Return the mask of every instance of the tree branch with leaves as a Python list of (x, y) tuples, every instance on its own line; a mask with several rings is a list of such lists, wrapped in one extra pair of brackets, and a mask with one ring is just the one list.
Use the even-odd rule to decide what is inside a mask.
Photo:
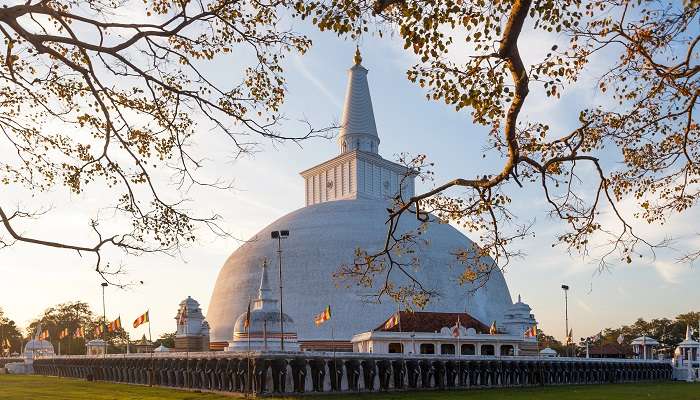
[[(341, 268), (339, 276), (366, 286), (380, 276), (379, 293), (422, 308), (432, 295), (417, 284), (395, 285), (389, 275), (408, 270), (394, 255), (411, 247), (424, 224), (452, 222), (480, 236), (477, 244), (454, 253), (464, 262), (463, 281), (481, 283), (495, 270), (504, 268), (517, 252), (512, 242), (530, 233), (531, 223), (518, 223), (512, 208), (512, 191), (537, 184), (551, 215), (565, 224), (565, 231), (554, 239), (573, 252), (588, 256), (593, 240), (603, 240), (605, 249), (598, 266), (605, 269), (614, 258), (630, 264), (633, 257), (667, 244), (650, 242), (633, 230), (635, 217), (650, 223), (663, 223), (671, 215), (694, 207), (698, 198), (698, 126), (694, 113), (700, 91), (698, 16), (700, 2), (601, 0), (542, 1), (532, 0), (474, 1), (447, 0), (441, 1), (408, 0), (297, 2), (297, 12), (321, 28), (355, 40), (371, 31), (385, 37), (388, 31), (402, 39), (406, 51), (414, 55), (417, 61), (407, 72), (408, 79), (426, 90), (427, 99), (446, 102), (458, 112), (469, 111), (474, 123), (488, 127), (488, 147), (502, 158), (500, 170), (477, 172), (475, 177), (457, 177), (410, 198), (397, 198), (387, 217), (387, 242), (383, 248), (360, 251), (353, 268)], [(605, 100), (567, 113), (574, 129), (569, 132), (556, 132), (546, 122), (522, 115), (534, 91), (552, 103), (588, 73), (588, 68), (600, 70), (596, 88)], [(566, 40), (566, 46), (549, 45), (547, 54), (526, 65), (522, 55), (522, 38), (540, 31), (555, 41)], [(422, 227), (407, 233), (397, 232), (397, 222), (404, 214), (415, 214)], [(621, 207), (623, 200), (637, 201), (638, 213), (626, 216)], [(601, 223), (603, 213), (612, 214), (614, 223)], [(539, 41), (527, 46), (547, 47)], [(456, 56), (466, 50), (469, 56)]]
[[(104, 207), (126, 221), (127, 229), (102, 225), (99, 216), (88, 222), (94, 237), (68, 241), (66, 237), (42, 238), (24, 232), (21, 220), (43, 217), (41, 210), (14, 206), (6, 199), (0, 199), (0, 247), (23, 243), (96, 255), (95, 270), (106, 278), (116, 270), (101, 256), (108, 246), (132, 254), (151, 252), (174, 253), (196, 238), (196, 229), (205, 228), (217, 235), (228, 236), (217, 214), (199, 215), (186, 207), (187, 191), (194, 186), (226, 190), (232, 186), (223, 179), (205, 180), (199, 175), (205, 160), (193, 154), (192, 144), (204, 135), (219, 135), (229, 142), (231, 155), (237, 156), (254, 151), (261, 140), (301, 142), (311, 137), (327, 137), (332, 128), (314, 129), (307, 123), (296, 136), (280, 132), (279, 124), (286, 117), (279, 111), (286, 94), (283, 61), (288, 54), (304, 54), (312, 41), (286, 27), (279, 13), (293, 4), (285, 1), (181, 1), (117, 2), (97, 0), (32, 0), (12, 2), (0, 9), (0, 34), (3, 39), (0, 68), (0, 139), (4, 142), (0, 159), (0, 182), (7, 188), (20, 188), (33, 195), (62, 189), (76, 196), (95, 189), (112, 200)], [(216, 59), (235, 65), (224, 85), (206, 69), (206, 64)], [(160, 170), (170, 175), (175, 187), (166, 187), (156, 175)]]

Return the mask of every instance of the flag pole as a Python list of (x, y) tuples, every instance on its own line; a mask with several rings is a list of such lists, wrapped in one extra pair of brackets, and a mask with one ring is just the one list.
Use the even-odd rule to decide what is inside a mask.
[(461, 371), (461, 353), (460, 338), (461, 334), (460, 327), (461, 326), (460, 317), (458, 313), (457, 324), (457, 347), (455, 353), (457, 355), (458, 371), (459, 376), (458, 377), (458, 385), (462, 386), (461, 385), (462, 378)]
[[(246, 326), (247, 345), (248, 349), (247, 360), (247, 375), (246, 383), (248, 387), (246, 391), (246, 399), (252, 390), (251, 373), (251, 352), (250, 329), (250, 309), (251, 299), (249, 295), (248, 308), (246, 318), (247, 323)], [(280, 319), (283, 317), (280, 315)]]
[(402, 330), (400, 314), (400, 305), (397, 301), (397, 313), (398, 323), (399, 331), (401, 334)]
[(148, 324), (149, 342), (150, 340), (152, 345), (153, 343), (151, 333), (151, 328), (150, 315), (150, 311), (148, 308), (146, 313), (148, 318)]
[(152, 340), (151, 329), (150, 312), (150, 308), (149, 310), (148, 308), (146, 313), (148, 321), (147, 320), (148, 326), (149, 340), (151, 343), (151, 364), (150, 373), (149, 386), (153, 386), (154, 376), (154, 343)]

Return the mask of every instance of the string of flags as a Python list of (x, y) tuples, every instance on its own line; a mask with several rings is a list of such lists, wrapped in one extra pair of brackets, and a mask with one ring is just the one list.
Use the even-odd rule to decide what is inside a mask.
[(59, 335), (59, 339), (63, 339), (69, 336), (68, 328), (64, 328), (64, 329), (60, 331)]
[[(100, 337), (106, 332), (113, 333), (122, 329), (121, 317), (120, 316), (108, 324), (100, 323), (96, 325), (93, 332), (95, 337)], [(80, 338), (85, 338), (85, 326), (80, 325), (71, 333), (67, 327), (62, 329), (58, 334), (58, 339), (61, 340), (69, 337)], [(147, 311), (139, 316), (133, 323), (133, 327), (136, 328), (145, 323), (150, 323), (149, 311)], [(37, 329), (39, 340), (49, 340), (51, 336), (48, 329), (42, 330), (40, 332), (41, 327), (40, 325)]]

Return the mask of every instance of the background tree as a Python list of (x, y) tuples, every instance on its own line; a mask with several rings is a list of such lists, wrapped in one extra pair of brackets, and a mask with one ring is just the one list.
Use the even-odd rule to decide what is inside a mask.
[(172, 332), (170, 333), (165, 333), (161, 334), (159, 338), (155, 341), (154, 346), (158, 347), (162, 345), (169, 348), (173, 349), (175, 346), (175, 340), (176, 332)]
[[(39, 318), (31, 322), (26, 330), (28, 338), (32, 338), (36, 332), (38, 324), (41, 324), (43, 330), (48, 330), (50, 335), (49, 341), (53, 344), (57, 352), (60, 344), (62, 354), (85, 354), (85, 342), (95, 338), (94, 332), (96, 327), (101, 322), (101, 317), (96, 317), (87, 303), (79, 301), (71, 302), (63, 303), (47, 308)], [(85, 334), (85, 338), (81, 338), (75, 337), (75, 331), (80, 326), (84, 327)], [(59, 337), (61, 330), (68, 328), (68, 336), (62, 339)]]
[[(196, 228), (206, 228), (219, 235), (227, 234), (218, 224), (218, 214), (200, 215), (185, 206), (189, 187), (229, 188), (229, 183), (218, 179), (204, 181), (198, 171), (205, 163), (190, 147), (195, 138), (204, 135), (221, 135), (230, 140), (232, 156), (252, 151), (262, 139), (300, 141), (313, 136), (325, 135), (326, 130), (313, 130), (306, 123), (298, 135), (281, 134), (276, 128), (284, 116), (279, 112), (286, 92), (282, 60), (290, 53), (303, 54), (312, 42), (284, 25), (279, 12), (294, 3), (286, 1), (132, 1), (108, 2), (96, 0), (12, 0), (0, 9), (1, 62), (0, 72), (0, 184), (15, 189), (26, 207), (16, 206), (4, 197), (0, 205), (0, 247), (22, 242), (96, 255), (96, 271), (106, 277), (121, 270), (101, 257), (106, 247), (115, 247), (127, 253), (172, 252), (195, 239)], [(47, 210), (32, 206), (48, 191), (65, 191), (72, 194), (93, 193), (95, 199), (111, 199), (94, 210), (94, 219), (83, 222), (93, 230), (93, 240), (71, 232), (56, 232), (55, 237), (36, 237), (26, 220), (40, 218)], [(220, 58), (227, 62), (226, 84), (218, 84), (206, 71), (206, 63)], [(100, 211), (107, 208), (115, 221), (101, 224)], [(154, 172), (169, 175), (175, 186), (163, 185)]]
[(566, 354), (566, 347), (558, 340), (552, 336), (546, 334), (542, 329), (537, 329), (537, 335), (538, 345), (540, 350), (547, 348), (550, 348), (556, 351), (560, 355)]
[[(687, 313), (677, 315), (674, 319), (662, 318), (655, 318), (647, 321), (642, 318), (637, 319), (634, 323), (614, 328), (607, 328), (601, 331), (601, 339), (592, 341), (593, 344), (617, 343), (618, 336), (623, 335), (623, 345), (630, 345), (633, 339), (643, 336), (647, 336), (655, 339), (660, 343), (656, 351), (668, 357), (672, 356), (679, 343), (685, 339), (686, 330), (689, 325), (693, 331), (692, 337), (696, 340), (700, 339), (700, 326), (698, 325), (700, 313), (691, 311)], [(581, 354), (585, 354), (585, 345), (582, 345)]]
[[(465, 173), (410, 198), (397, 198), (388, 215), (388, 236), (383, 250), (360, 249), (354, 264), (342, 267), (338, 276), (372, 287), (379, 276), (377, 296), (388, 295), (420, 307), (434, 295), (410, 275), (420, 261), (398, 256), (412, 253), (426, 224), (452, 222), (479, 236), (473, 247), (456, 252), (457, 259), (465, 264), (462, 280), (480, 286), (497, 268), (504, 268), (518, 251), (513, 249), (513, 241), (531, 233), (531, 223), (514, 214), (512, 200), (515, 191), (533, 186), (548, 203), (549, 215), (562, 221), (565, 231), (554, 238), (572, 252), (588, 255), (592, 246), (605, 246), (598, 263), (601, 269), (616, 260), (631, 264), (633, 258), (666, 243), (649, 243), (633, 229), (633, 219), (661, 225), (672, 215), (696, 206), (700, 173), (700, 132), (694, 112), (700, 91), (699, 1), (563, 0), (558, 2), (531, 0), (460, 1), (454, 0), (322, 0), (297, 3), (297, 12), (323, 30), (331, 30), (354, 40), (369, 31), (401, 39), (418, 61), (407, 71), (408, 79), (425, 89), (427, 99), (445, 102), (459, 112), (470, 112), (474, 123), (487, 127), (489, 150), (503, 160), (499, 169)], [(554, 131), (547, 122), (526, 115), (532, 94), (552, 103), (576, 83), (593, 75), (599, 102), (582, 106), (578, 111), (564, 110), (576, 127), (570, 131)], [(423, 156), (406, 158), (416, 174), (422, 177), (433, 165)], [(397, 232), (399, 220), (412, 215), (423, 224), (414, 232)], [(525, 61), (522, 56), (524, 37), (538, 33), (546, 37), (526, 42), (538, 50)], [(394, 284), (391, 273), (408, 276), (408, 285)], [(632, 216), (621, 209), (622, 200), (637, 205)], [(613, 222), (603, 223), (602, 214), (613, 215)], [(692, 261), (698, 254), (686, 254)]]
[(10, 345), (6, 352), (7, 354), (2, 355), (8, 355), (14, 353), (21, 353), (22, 351), (21, 347), (23, 342), (22, 334), (14, 321), (10, 319), (5, 315), (4, 310), (0, 307), (0, 353), (6, 350), (4, 346), (5, 339), (9, 340)]

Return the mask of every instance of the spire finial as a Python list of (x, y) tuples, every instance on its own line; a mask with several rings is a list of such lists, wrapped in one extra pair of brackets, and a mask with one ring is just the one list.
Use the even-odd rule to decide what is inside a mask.
[(518, 294), (518, 303), (521, 303), (521, 296), (522, 295)]
[(266, 298), (266, 294), (270, 291), (267, 270), (267, 262), (268, 264), (267, 258), (263, 258), (262, 268), (261, 281), (260, 283), (258, 299), (262, 300)]
[(356, 45), (356, 50), (354, 58), (354, 61), (356, 65), (360, 65), (362, 61), (362, 57), (359, 49), (359, 45)]

